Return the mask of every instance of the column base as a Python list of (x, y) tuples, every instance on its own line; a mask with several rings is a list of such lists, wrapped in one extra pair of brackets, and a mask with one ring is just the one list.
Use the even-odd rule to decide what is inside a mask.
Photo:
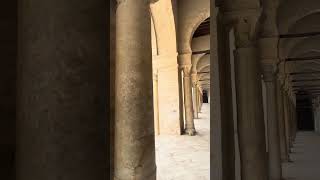
[(157, 178), (156, 179), (157, 175), (157, 170), (155, 169), (150, 175), (144, 176), (142, 177), (141, 175), (137, 175), (128, 177), (118, 177), (115, 175), (113, 175), (113, 180), (126, 180), (130, 179), (131, 180), (131, 179), (144, 180), (156, 180)]
[(196, 135), (196, 130), (194, 129), (185, 129), (184, 133), (185, 131), (185, 135), (186, 134), (190, 136), (192, 136)]

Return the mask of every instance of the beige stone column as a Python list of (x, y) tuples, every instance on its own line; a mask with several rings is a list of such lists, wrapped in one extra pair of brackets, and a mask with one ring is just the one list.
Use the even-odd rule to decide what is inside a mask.
[(268, 142), (269, 174), (269, 180), (280, 180), (282, 176), (280, 146), (279, 125), (277, 113), (278, 105), (277, 107), (276, 88), (276, 82), (275, 71), (274, 73), (275, 68), (273, 65), (269, 64), (267, 65), (263, 65), (263, 77), (265, 84), (266, 88), (267, 114), (267, 126)]
[(284, 110), (283, 103), (283, 95), (282, 86), (280, 81), (278, 81), (277, 88), (278, 109), (278, 113), (279, 129), (280, 142), (281, 158), (282, 162), (288, 162), (289, 158), (289, 156), (287, 146), (286, 131)]
[(288, 90), (287, 98), (288, 112), (288, 120), (289, 126), (288, 124), (289, 132), (288, 130), (289, 134), (289, 145), (291, 149), (293, 146), (293, 123), (292, 108), (292, 104), (290, 96), (290, 90)]
[(114, 180), (127, 180), (131, 179), (144, 180), (156, 180), (156, 175), (154, 129), (154, 124), (152, 70), (151, 30), (150, 4), (150, 0), (118, 0), (116, 26), (116, 86), (115, 90), (116, 94), (115, 131), (115, 169)]
[(155, 135), (159, 135), (160, 133), (159, 115), (159, 110), (158, 97), (159, 99), (158, 92), (158, 75), (159, 74), (155, 73), (153, 75), (153, 102), (154, 108), (153, 106), (154, 112), (154, 123)]
[[(283, 104), (285, 116), (285, 124), (286, 136), (286, 140), (287, 144), (286, 144), (288, 152), (290, 153), (291, 152), (290, 145), (290, 124), (289, 109), (288, 98), (287, 94), (286, 87), (284, 87), (283, 92)], [(289, 160), (290, 162), (290, 158), (289, 156)]]
[(290, 113), (291, 117), (290, 115), (291, 119), (291, 140), (292, 146), (293, 148), (293, 144), (295, 140), (296, 134), (296, 124), (295, 113), (296, 115), (294, 104), (292, 94), (289, 100), (290, 100)]
[(19, 53), (17, 93), (17, 111), (16, 168), (16, 180), (98, 180), (107, 179), (109, 169), (108, 165), (107, 128), (108, 124), (107, 103), (108, 64), (106, 51), (109, 45), (107, 38), (108, 29), (106, 20), (107, 4), (105, 0), (75, 1), (33, 0), (33, 1), (19, 1)]
[(200, 100), (201, 93), (199, 88), (199, 84), (197, 87), (197, 110), (199, 114), (200, 112), (200, 111), (201, 101), (200, 103), (201, 99)]
[(184, 93), (185, 121), (185, 130), (184, 128), (185, 133), (191, 136), (192, 136), (196, 134), (196, 132), (194, 124), (193, 110), (192, 91), (191, 71), (191, 53), (187, 53), (185, 54), (179, 54), (178, 58), (179, 60), (179, 65), (183, 72), (183, 89)]
[(267, 126), (268, 155), (269, 175), (269, 180), (280, 180), (282, 176), (280, 146), (279, 125), (278, 112), (276, 86), (277, 81), (276, 74), (278, 70), (275, 64), (278, 62), (277, 51), (277, 47), (278, 39), (275, 37), (270, 37), (266, 38), (260, 38), (259, 41), (260, 58), (262, 66), (263, 78), (265, 83), (266, 93), (266, 104)]
[(241, 170), (241, 178), (245, 180), (267, 180), (268, 176), (267, 159), (266, 148), (265, 131), (263, 114), (262, 99), (261, 74), (260, 63), (257, 56), (256, 39), (255, 34), (249, 30), (255, 29), (258, 18), (257, 11), (247, 14), (245, 12), (231, 14), (234, 23), (236, 44), (235, 57), (235, 75), (237, 102), (238, 127), (240, 148)]
[(193, 107), (194, 113), (193, 111), (194, 118), (196, 118), (197, 120), (198, 116), (198, 94), (197, 79), (197, 74), (192, 74), (191, 76), (192, 80), (193, 96)]
[(197, 112), (201, 112), (202, 107), (203, 103), (203, 93), (201, 89), (199, 91), (199, 111)]

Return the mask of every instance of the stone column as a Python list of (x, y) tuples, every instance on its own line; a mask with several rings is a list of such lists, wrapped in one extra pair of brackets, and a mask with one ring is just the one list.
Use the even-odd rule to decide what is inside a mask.
[(153, 106), (154, 112), (154, 121), (155, 135), (159, 135), (160, 133), (159, 115), (159, 110), (158, 97), (159, 99), (158, 92), (158, 75), (159, 74), (155, 73), (153, 75), (153, 102), (154, 102), (153, 104), (154, 108)]
[(292, 96), (290, 99), (291, 115), (291, 120), (292, 124), (291, 131), (292, 147), (296, 137), (296, 126), (297, 125), (296, 120), (296, 113), (295, 106), (293, 100), (294, 102), (294, 98)]
[(197, 112), (201, 112), (202, 107), (203, 103), (203, 93), (201, 89), (199, 91), (199, 111)]
[[(192, 97), (191, 72), (191, 65), (183, 65), (182, 69), (183, 69), (184, 94), (185, 116), (185, 133), (191, 136), (195, 135), (196, 133), (195, 126), (194, 126), (193, 107)], [(187, 58), (190, 56), (188, 55), (179, 55), (179, 57)]]
[(198, 94), (197, 79), (197, 74), (192, 74), (191, 76), (192, 80), (193, 96), (193, 110), (194, 110), (193, 114), (195, 119), (198, 119)]
[(201, 95), (200, 88), (201, 87), (197, 86), (197, 110), (199, 114), (200, 112), (201, 108), (200, 110), (201, 104)]
[(278, 70), (276, 64), (279, 60), (278, 59), (278, 53), (277, 47), (278, 39), (275, 37), (259, 38), (259, 45), (260, 55), (263, 72), (263, 79), (265, 83), (266, 93), (266, 104), (267, 126), (268, 156), (269, 162), (268, 160), (269, 170), (269, 180), (280, 180), (282, 176), (281, 162), (280, 145), (279, 127), (278, 112), (276, 86), (277, 81), (276, 74)]
[(278, 110), (279, 132), (280, 140), (281, 158), (282, 162), (288, 162), (289, 158), (288, 158), (289, 156), (287, 146), (286, 131), (284, 110), (283, 103), (283, 95), (282, 86), (280, 81), (278, 81), (277, 90), (278, 96), (277, 94), (278, 104)]
[[(288, 101), (286, 88), (284, 86), (283, 93), (283, 104), (285, 116), (285, 124), (286, 136), (286, 140), (287, 144), (286, 144), (288, 152), (290, 153), (291, 152), (290, 145), (290, 122), (289, 118), (290, 120), (289, 113), (289, 106)], [(289, 160), (290, 162), (290, 159)]]
[(150, 7), (150, 0), (118, 0), (116, 25), (116, 81), (115, 90), (116, 94), (115, 131), (115, 171), (114, 180), (126, 180), (130, 179), (149, 180), (155, 180), (156, 176), (154, 128), (153, 93), (152, 74), (151, 26)]
[(266, 149), (265, 130), (263, 114), (262, 99), (261, 76), (260, 63), (257, 56), (256, 39), (255, 34), (249, 30), (255, 29), (258, 18), (258, 12), (247, 14), (244, 12), (231, 14), (234, 23), (236, 44), (235, 57), (235, 78), (237, 93), (237, 103), (238, 125), (241, 166), (241, 178), (245, 180), (267, 180), (268, 174)]
[(292, 104), (290, 96), (290, 90), (288, 90), (287, 100), (288, 102), (287, 101), (288, 106), (289, 120), (288, 118), (289, 122), (289, 127), (288, 125), (289, 131), (289, 141), (290, 139), (289, 144), (291, 149), (293, 146), (293, 117), (292, 108)]
[(263, 65), (263, 77), (265, 84), (266, 88), (267, 118), (268, 145), (269, 171), (269, 180), (280, 180), (282, 175), (281, 164), (280, 146), (279, 125), (277, 113), (278, 105), (277, 107), (276, 88), (276, 76), (274, 71), (275, 69), (274, 65), (269, 64), (267, 65)]
[(17, 121), (16, 174), (16, 180), (56, 180), (60, 179), (71, 180), (97, 180), (108, 179), (107, 175), (109, 170), (108, 164), (107, 129), (107, 99), (108, 95), (107, 50), (108, 45), (107, 36), (108, 29), (106, 19), (107, 5), (105, 0), (76, 1), (34, 0), (32, 1), (20, 1), (19, 8), (19, 53), (17, 93), (17, 107), (18, 117)]

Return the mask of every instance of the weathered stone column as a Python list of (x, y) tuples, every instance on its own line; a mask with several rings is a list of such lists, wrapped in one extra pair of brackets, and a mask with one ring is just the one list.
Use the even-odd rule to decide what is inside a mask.
[(245, 11), (240, 13), (234, 13), (231, 18), (234, 20), (235, 36), (236, 41), (235, 60), (235, 80), (236, 84), (238, 124), (241, 166), (241, 178), (245, 180), (267, 180), (268, 176), (267, 159), (266, 148), (265, 131), (263, 114), (262, 99), (261, 76), (261, 72), (260, 63), (257, 56), (256, 40), (256, 34), (250, 31), (251, 29), (255, 29), (258, 18), (258, 12), (253, 12), (247, 15)]
[(156, 180), (156, 175), (154, 129), (154, 124), (152, 70), (151, 28), (150, 5), (150, 0), (118, 0), (117, 12), (116, 39), (116, 91), (115, 134), (115, 171), (114, 180), (127, 180), (131, 179), (144, 180)]
[(193, 96), (193, 107), (194, 113), (193, 111), (194, 118), (196, 118), (197, 120), (198, 116), (198, 94), (197, 79), (197, 74), (192, 74), (191, 76), (192, 80)]
[(160, 133), (159, 115), (159, 110), (158, 97), (159, 99), (158, 92), (158, 75), (157, 73), (153, 73), (153, 99), (154, 103), (153, 104), (154, 108), (153, 106), (154, 112), (154, 121), (155, 135), (159, 135)]
[(199, 115), (199, 113), (200, 107), (199, 109), (200, 105), (200, 97), (201, 93), (200, 95), (199, 85), (198, 84), (196, 88), (197, 94), (197, 111)]
[(195, 127), (194, 124), (193, 110), (192, 93), (191, 71), (191, 53), (188, 53), (184, 54), (179, 54), (178, 58), (179, 60), (179, 65), (183, 72), (183, 82), (184, 88), (183, 86), (184, 94), (184, 98), (185, 116), (185, 133), (191, 136), (195, 135), (196, 133)]
[(291, 121), (291, 135), (292, 147), (294, 142), (295, 141), (296, 135), (296, 115), (295, 106), (293, 101), (294, 101), (293, 95), (291, 95), (289, 101), (290, 99), (290, 105)]
[(203, 93), (201, 88), (199, 91), (199, 103), (200, 101), (199, 106), (199, 111), (200, 113), (202, 108), (203, 102)]
[[(290, 145), (290, 122), (289, 118), (290, 120), (289, 113), (289, 108), (287, 95), (286, 84), (285, 85), (283, 89), (283, 104), (285, 116), (285, 124), (286, 136), (286, 140), (287, 144), (286, 144), (288, 152), (290, 153), (291, 152)], [(290, 162), (290, 157), (289, 160)]]
[(289, 144), (290, 148), (294, 147), (293, 146), (293, 117), (292, 108), (292, 104), (290, 96), (290, 89), (288, 90), (287, 99), (288, 111), (289, 123), (289, 127), (288, 125), (289, 131), (289, 141), (290, 139)]
[(268, 154), (269, 164), (268, 162), (269, 168), (269, 180), (280, 180), (282, 175), (281, 162), (280, 148), (280, 144), (278, 112), (276, 86), (277, 81), (276, 74), (277, 70), (276, 63), (278, 62), (277, 51), (277, 47), (278, 39), (273, 37), (269, 38), (263, 38), (259, 39), (259, 45), (260, 55), (263, 72), (263, 79), (265, 83), (266, 91), (266, 103), (267, 125)]
[(280, 81), (279, 79), (277, 86), (277, 90), (278, 108), (278, 112), (279, 130), (280, 142), (281, 158), (282, 162), (288, 162), (289, 158), (289, 155), (287, 147), (286, 131), (284, 110), (283, 103), (283, 95), (282, 86)]
[(17, 106), (18, 118), (17, 122), (16, 175), (16, 180), (98, 180), (107, 179), (108, 170), (107, 125), (107, 97), (108, 69), (106, 52), (108, 46), (107, 35), (108, 31), (106, 17), (107, 5), (105, 0), (77, 1), (34, 0), (32, 1), (19, 1), (19, 49)]
[(276, 79), (274, 69), (275, 67), (272, 65), (263, 65), (264, 73), (263, 72), (264, 77), (264, 81), (266, 86), (267, 99), (266, 97), (267, 103), (267, 127), (268, 141), (269, 173), (269, 180), (280, 180), (282, 175), (281, 164), (280, 146), (279, 125), (277, 114), (277, 110), (278, 106), (277, 107), (276, 90)]

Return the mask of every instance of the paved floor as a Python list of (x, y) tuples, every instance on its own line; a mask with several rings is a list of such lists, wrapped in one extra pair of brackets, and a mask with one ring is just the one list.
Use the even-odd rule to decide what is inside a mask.
[(286, 180), (320, 180), (320, 135), (313, 132), (299, 132), (294, 145), (293, 152), (290, 156), (293, 161), (292, 163), (287, 163), (283, 164), (283, 175)]
[(197, 132), (197, 136), (175, 136), (161, 135), (156, 137), (156, 155), (158, 175), (157, 180), (210, 180), (210, 146), (209, 142), (210, 126), (210, 108), (209, 104), (204, 104), (202, 108), (202, 113), (199, 114), (199, 119), (195, 119), (195, 125)]

